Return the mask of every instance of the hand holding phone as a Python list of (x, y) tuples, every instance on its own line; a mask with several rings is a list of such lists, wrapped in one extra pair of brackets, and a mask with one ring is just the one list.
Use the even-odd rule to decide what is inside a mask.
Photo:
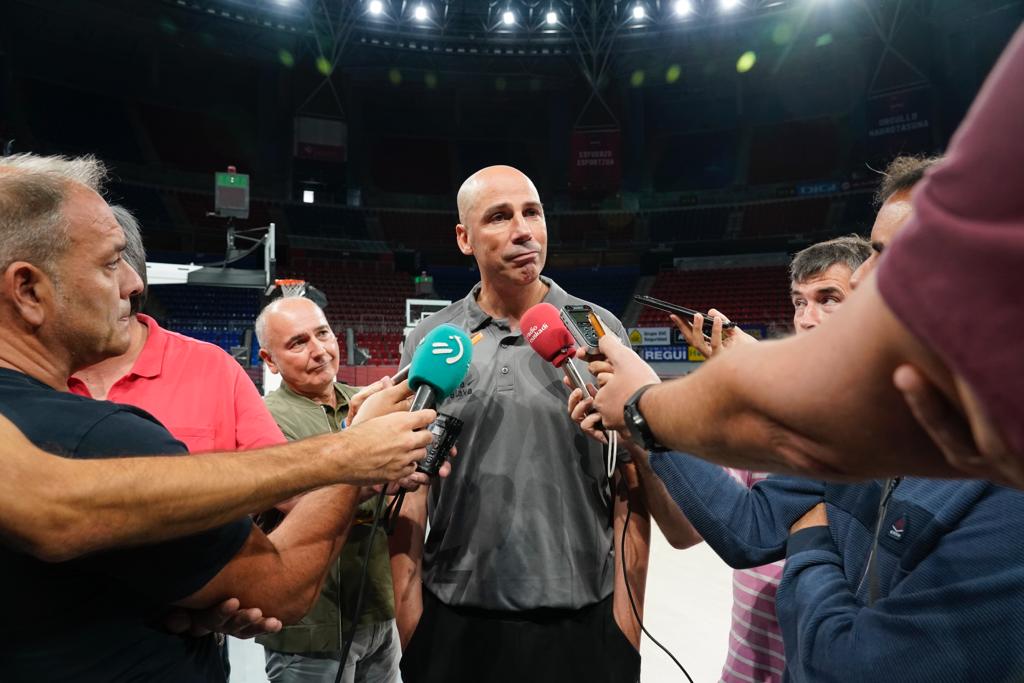
[[(694, 317), (700, 313), (694, 310), (652, 297), (644, 295), (635, 295), (634, 300), (643, 305), (674, 314), (689, 321), (693, 325)], [(711, 336), (714, 320), (705, 316), (702, 328), (703, 334), (707, 337)], [(723, 322), (722, 327), (723, 330), (734, 328), (736, 325), (732, 322)]]

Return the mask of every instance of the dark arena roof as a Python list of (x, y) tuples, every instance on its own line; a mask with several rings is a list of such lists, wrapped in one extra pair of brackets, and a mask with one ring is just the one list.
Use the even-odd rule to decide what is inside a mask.
[[(195, 253), (221, 249), (224, 222), (207, 216), (212, 204), (211, 174), (233, 164), (252, 177), (251, 224), (275, 220), (281, 228), (280, 250), (299, 243), (363, 254), (409, 249), (426, 265), (463, 263), (451, 244), (455, 192), (464, 177), (486, 164), (511, 163), (534, 177), (546, 205), (553, 242), (568, 265), (659, 262), (668, 256), (791, 250), (819, 238), (867, 228), (877, 169), (895, 154), (941, 152), (991, 65), (1024, 15), (1021, 0), (449, 0), (85, 0), (73, 3), (15, 0), (5, 3), (0, 38), (3, 75), (0, 139), (13, 140), (12, 150), (73, 154), (92, 151), (114, 167), (113, 195), (140, 213), (152, 248)], [(324, 156), (307, 144), (309, 121), (328, 125), (338, 144)], [(302, 204), (303, 190), (314, 190), (315, 204)]]

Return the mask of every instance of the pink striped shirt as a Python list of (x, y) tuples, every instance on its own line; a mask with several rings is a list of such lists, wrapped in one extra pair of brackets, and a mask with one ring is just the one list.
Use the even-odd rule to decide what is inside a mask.
[[(735, 570), (733, 576), (733, 594), (732, 621), (729, 638), (728, 653), (721, 677), (722, 683), (777, 683), (782, 680), (785, 664), (783, 642), (775, 611), (775, 595), (783, 570), (783, 560), (771, 564), (744, 570)], [(728, 468), (728, 472), (748, 488), (767, 477), (767, 473), (757, 473)]]

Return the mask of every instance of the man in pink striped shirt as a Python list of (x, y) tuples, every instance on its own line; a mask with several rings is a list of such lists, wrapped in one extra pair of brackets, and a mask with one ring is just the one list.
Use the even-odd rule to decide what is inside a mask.
[[(783, 640), (775, 612), (775, 595), (783, 570), (783, 560), (763, 566), (734, 571), (732, 616), (727, 657), (721, 677), (724, 683), (774, 683), (782, 680), (785, 664)], [(808, 333), (835, 311), (850, 293), (850, 278), (858, 266), (871, 255), (868, 241), (856, 236), (849, 236), (818, 243), (799, 252), (790, 263), (791, 288), (790, 293), (794, 309), (793, 325), (796, 334)], [(692, 325), (674, 315), (673, 320), (688, 342), (710, 358), (724, 346), (755, 341), (738, 328), (732, 328), (723, 335), (720, 325), (728, 319), (713, 308), (708, 314), (717, 317), (710, 340), (701, 333), (703, 319), (699, 315)], [(732, 477), (748, 488), (767, 477), (767, 473), (727, 468)]]

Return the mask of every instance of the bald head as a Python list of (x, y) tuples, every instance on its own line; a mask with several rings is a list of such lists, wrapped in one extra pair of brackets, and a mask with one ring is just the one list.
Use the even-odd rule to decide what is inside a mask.
[(324, 324), (328, 324), (323, 312), (318, 305), (309, 299), (299, 296), (277, 298), (266, 306), (260, 313), (255, 322), (255, 333), (261, 347), (266, 348), (273, 344), (273, 333), (279, 328), (287, 328), (294, 319), (310, 316), (321, 318)]
[(256, 322), (256, 334), (261, 346), (260, 356), (272, 372), (280, 374), (283, 382), (295, 392), (315, 400), (320, 397), (333, 395), (333, 385), (338, 372), (340, 358), (338, 342), (322, 310), (314, 301), (301, 297), (285, 297), (274, 301), (263, 309)]
[(457, 197), (457, 204), (460, 223), (467, 227), (476, 218), (475, 214), (485, 207), (478, 206), (481, 196), (489, 193), (497, 187), (520, 184), (526, 184), (539, 204), (539, 194), (530, 178), (514, 167), (503, 165), (496, 165), (481, 169), (466, 179), (460, 188)]

